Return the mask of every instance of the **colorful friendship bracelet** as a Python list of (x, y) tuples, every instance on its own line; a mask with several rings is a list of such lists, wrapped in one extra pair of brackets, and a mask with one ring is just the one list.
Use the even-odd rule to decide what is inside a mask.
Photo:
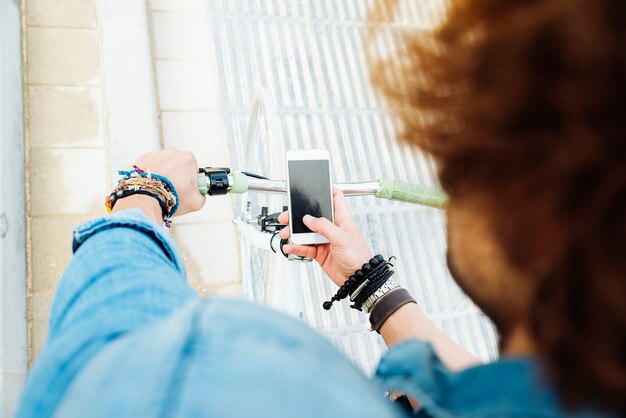
[(117, 189), (132, 190), (146, 189), (151, 190), (159, 194), (162, 199), (167, 203), (168, 209), (170, 213), (174, 211), (175, 203), (175, 199), (174, 195), (170, 193), (162, 186), (156, 184), (153, 180), (145, 178), (132, 178), (127, 180), (126, 180), (119, 184)]
[(136, 194), (146, 195), (155, 198), (158, 202), (161, 208), (163, 217), (163, 221), (166, 227), (171, 227), (171, 218), (177, 211), (179, 202), (178, 195), (172, 183), (166, 177), (151, 173), (147, 170), (142, 170), (138, 166), (134, 165), (132, 170), (127, 171), (123, 170), (117, 171), (121, 177), (115, 190), (106, 198), (105, 203), (108, 212), (111, 212), (116, 202), (120, 199)]
[(118, 174), (123, 177), (117, 182), (119, 183), (132, 177), (140, 177), (145, 178), (156, 179), (160, 181), (162, 186), (169, 192), (174, 195), (175, 199), (175, 203), (171, 213), (170, 212), (170, 217), (174, 215), (178, 208), (178, 204), (179, 200), (178, 195), (175, 188), (168, 178), (157, 174), (150, 173), (150, 170), (143, 170), (136, 165), (133, 165), (133, 170), (128, 171), (120, 170), (119, 169)]

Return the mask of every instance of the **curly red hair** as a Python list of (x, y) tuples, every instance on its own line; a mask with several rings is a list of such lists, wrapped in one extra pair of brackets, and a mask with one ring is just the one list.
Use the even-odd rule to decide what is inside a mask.
[[(626, 2), (622, 0), (466, 0), (453, 2), (443, 22), (433, 31), (401, 34), (394, 59), (374, 58), (372, 66), (373, 80), (393, 106), (403, 125), (402, 138), (431, 154), (438, 164), (440, 181), (452, 200), (471, 195), (484, 201), (487, 215), (509, 262), (533, 282), (533, 305), (524, 319), (560, 393), (571, 403), (598, 403), (626, 413)], [(397, 1), (382, 1), (371, 13), (369, 40), (371, 46), (393, 12)]]

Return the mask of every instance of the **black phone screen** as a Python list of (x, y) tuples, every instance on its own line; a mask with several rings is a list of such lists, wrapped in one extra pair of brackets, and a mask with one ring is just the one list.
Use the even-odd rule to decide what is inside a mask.
[(313, 232), (302, 223), (302, 218), (307, 214), (317, 217), (324, 217), (332, 221), (332, 196), (330, 186), (330, 177), (329, 160), (290, 160), (288, 163), (288, 169), (290, 193), (290, 207), (292, 222), (291, 229), (292, 233), (309, 233)]

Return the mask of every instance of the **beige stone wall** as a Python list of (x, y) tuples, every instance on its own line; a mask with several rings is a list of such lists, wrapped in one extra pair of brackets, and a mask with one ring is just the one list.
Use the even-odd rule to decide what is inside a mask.
[(47, 332), (47, 321), (53, 293), (61, 273), (71, 256), (71, 230), (77, 224), (91, 217), (103, 214), (103, 198), (108, 185), (107, 142), (104, 120), (99, 24), (96, 0), (25, 0), (24, 36), (25, 128), (27, 168), (27, 214), (29, 249), (29, 357), (31, 362), (43, 345)]
[[(50, 306), (58, 280), (71, 257), (71, 230), (86, 219), (105, 215), (104, 198), (112, 183), (111, 172), (116, 169), (121, 151), (130, 164), (134, 155), (125, 156), (144, 146), (138, 142), (130, 146), (120, 145), (120, 139), (110, 137), (109, 132), (127, 132), (125, 126), (112, 126), (121, 119), (115, 108), (107, 109), (107, 100), (113, 87), (133, 80), (119, 79), (124, 62), (106, 55), (106, 14), (99, 15), (105, 4), (98, 0), (24, 0), (24, 27), (25, 130), (27, 167), (27, 184), (29, 357), (31, 364), (45, 343)], [(153, 138), (153, 143), (193, 151), (201, 165), (229, 165), (219, 106), (210, 35), (204, 0), (145, 0), (145, 9), (153, 59), (147, 78), (154, 78), (159, 138)], [(203, 211), (176, 219), (172, 233), (186, 262), (189, 282), (202, 294), (237, 296), (242, 294), (236, 229), (232, 223), (233, 207), (230, 197), (211, 198)], [(116, 68), (116, 75), (107, 74), (104, 68)], [(124, 20), (126, 15), (113, 19)]]

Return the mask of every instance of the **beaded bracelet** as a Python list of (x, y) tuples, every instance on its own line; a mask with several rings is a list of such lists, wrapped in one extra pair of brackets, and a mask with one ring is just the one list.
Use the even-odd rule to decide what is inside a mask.
[(361, 311), (364, 303), (370, 297), (383, 286), (384, 286), (391, 277), (395, 272), (388, 267), (388, 265), (385, 265), (386, 268), (373, 278), (371, 280), (358, 295), (354, 296), (351, 295), (351, 299), (354, 303), (351, 308)]
[(343, 285), (338, 290), (334, 296), (330, 300), (323, 303), (323, 308), (326, 310), (331, 310), (333, 302), (338, 301), (345, 298), (351, 294), (369, 278), (369, 279), (373, 278), (373, 275), (379, 274), (382, 269), (388, 269), (391, 264), (386, 261), (382, 255), (380, 254), (373, 257), (345, 281)]
[(170, 217), (174, 215), (178, 208), (178, 203), (179, 201), (177, 192), (170, 180), (163, 176), (156, 174), (150, 173), (150, 170), (144, 170), (140, 169), (137, 165), (133, 165), (133, 170), (128, 171), (120, 170), (117, 173), (123, 177), (118, 181), (118, 184), (122, 182), (131, 178), (137, 178), (139, 177), (158, 180), (160, 182), (160, 186), (173, 195), (175, 199), (174, 205), (171, 210)]
[(390, 270), (389, 266), (385, 263), (381, 263), (381, 264), (371, 271), (359, 285), (354, 290), (350, 292), (350, 300), (354, 302), (364, 289), (382, 276)]
[(178, 208), (179, 199), (173, 184), (165, 177), (145, 171), (135, 165), (131, 171), (118, 171), (121, 177), (115, 190), (106, 198), (105, 203), (108, 212), (111, 212), (116, 202), (120, 199), (136, 194), (146, 195), (154, 198), (158, 201), (162, 211), (163, 220), (166, 227), (171, 227), (171, 218)]
[(157, 194), (166, 204), (168, 208), (167, 212), (173, 212), (175, 205), (175, 199), (173, 195), (161, 185), (151, 179), (143, 178), (137, 179), (128, 179), (119, 184), (117, 190), (150, 190)]

